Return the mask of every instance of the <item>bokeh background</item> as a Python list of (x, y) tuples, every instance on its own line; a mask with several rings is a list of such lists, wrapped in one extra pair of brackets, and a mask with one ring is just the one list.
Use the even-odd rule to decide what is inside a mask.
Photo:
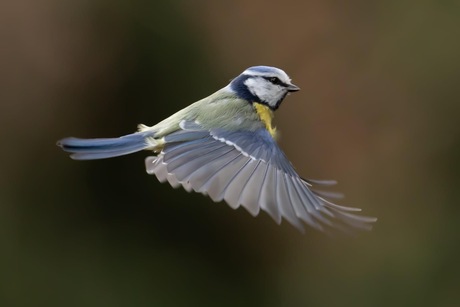
[[(0, 117), (2, 149), (0, 153), (0, 306), (458, 306), (460, 299), (460, 162), (460, 1), (322, 1), (224, 1), (18, 0), (0, 2)], [(173, 189), (145, 173), (143, 161), (148, 152), (102, 161), (78, 162), (70, 160), (54, 143), (65, 136), (94, 137), (118, 136), (134, 131), (138, 123), (152, 124), (220, 88), (248, 66), (265, 64), (284, 68), (303, 90), (288, 98), (277, 113), (276, 123), (282, 134), (280, 144), (303, 177), (339, 180), (337, 188), (348, 196), (341, 204), (362, 207), (364, 213), (380, 218), (373, 231), (353, 237), (329, 237), (310, 229), (303, 236), (287, 223), (277, 226), (265, 213), (254, 219), (244, 209), (232, 210), (223, 203), (215, 204), (203, 196)]]

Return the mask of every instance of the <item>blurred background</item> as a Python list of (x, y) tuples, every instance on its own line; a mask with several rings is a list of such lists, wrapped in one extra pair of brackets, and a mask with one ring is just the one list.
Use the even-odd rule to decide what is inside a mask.
[[(2, 148), (0, 155), (0, 306), (457, 306), (460, 299), (460, 194), (460, 103), (460, 1), (267, 1), (18, 0), (0, 2), (0, 116)], [(362, 207), (364, 214), (380, 218), (373, 231), (353, 237), (330, 237), (309, 228), (304, 236), (285, 222), (279, 227), (264, 213), (254, 219), (243, 209), (233, 210), (222, 203), (216, 204), (201, 195), (174, 189), (144, 172), (145, 152), (115, 159), (84, 162), (73, 161), (54, 144), (62, 137), (113, 137), (135, 131), (137, 123), (154, 124), (174, 112), (226, 85), (230, 79), (251, 65), (272, 65), (284, 69), (303, 90), (288, 98), (277, 113), (276, 124), (281, 132), (280, 144), (302, 177), (339, 180), (336, 190), (347, 194), (341, 204)]]

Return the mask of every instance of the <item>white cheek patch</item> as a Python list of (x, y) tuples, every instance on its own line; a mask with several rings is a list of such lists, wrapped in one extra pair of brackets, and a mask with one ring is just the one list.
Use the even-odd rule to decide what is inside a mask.
[(262, 78), (248, 78), (244, 83), (252, 94), (260, 98), (264, 102), (268, 103), (268, 104), (273, 106), (283, 97), (284, 93), (284, 88), (278, 85), (275, 85), (266, 80)]
[(267, 87), (267, 86), (266, 82), (263, 82), (264, 80), (260, 78), (248, 78), (248, 79), (244, 81), (244, 83), (252, 94), (262, 99), (264, 97), (261, 97), (271, 90)]

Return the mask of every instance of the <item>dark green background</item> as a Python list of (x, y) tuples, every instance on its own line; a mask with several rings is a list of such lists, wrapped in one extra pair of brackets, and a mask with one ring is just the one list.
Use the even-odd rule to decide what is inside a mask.
[[(458, 1), (238, 1), (196, 1), (18, 0), (0, 4), (0, 116), (2, 149), (0, 153), (0, 306), (455, 306), (460, 301), (460, 214), (459, 210), (460, 106), (460, 5)], [(151, 125), (191, 103), (214, 92), (247, 67), (254, 65), (273, 65), (284, 69), (303, 90), (289, 97), (277, 113), (277, 125), (282, 134), (280, 144), (303, 177), (340, 180), (337, 189), (348, 195), (343, 204), (364, 208), (364, 214), (380, 217), (373, 231), (354, 238), (342, 237), (331, 238), (309, 229), (303, 236), (285, 222), (279, 227), (264, 213), (254, 220), (244, 209), (233, 211), (223, 203), (215, 204), (201, 195), (173, 189), (145, 173), (143, 161), (148, 152), (109, 160), (78, 162), (70, 160), (54, 143), (65, 136), (94, 137), (117, 136), (135, 131), (138, 122)]]

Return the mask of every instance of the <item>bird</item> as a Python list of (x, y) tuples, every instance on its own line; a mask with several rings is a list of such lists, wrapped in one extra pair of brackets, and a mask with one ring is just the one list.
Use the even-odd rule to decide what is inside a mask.
[(277, 131), (272, 122), (274, 113), (289, 94), (301, 90), (282, 69), (269, 66), (253, 66), (246, 69), (226, 86), (207, 97), (195, 102), (153, 126), (140, 124), (136, 132), (116, 138), (103, 138), (85, 139), (70, 137), (62, 139), (56, 143), (75, 160), (91, 160), (117, 157), (145, 150), (155, 154), (144, 159), (147, 174), (155, 175), (160, 182), (168, 182), (174, 188), (182, 187), (189, 192), (197, 192), (208, 196), (215, 202), (224, 201), (232, 208), (244, 207), (252, 216), (257, 216), (262, 209), (279, 225), (283, 219), (304, 233), (306, 224), (321, 231), (332, 230), (345, 231), (370, 230), (377, 218), (356, 214), (362, 209), (335, 204), (331, 199), (341, 197), (339, 193), (317, 190), (318, 186), (328, 186), (337, 183), (332, 180), (319, 180), (305, 179), (299, 175), (277, 143)]

